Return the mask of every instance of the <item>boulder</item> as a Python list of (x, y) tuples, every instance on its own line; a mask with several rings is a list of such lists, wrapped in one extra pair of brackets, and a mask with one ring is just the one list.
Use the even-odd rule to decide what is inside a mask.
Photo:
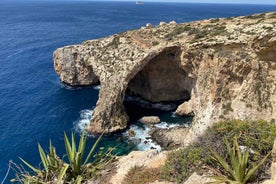
[(206, 176), (203, 176), (199, 175), (195, 172), (182, 184), (206, 184), (210, 183), (215, 182), (214, 180)]
[(135, 131), (131, 130), (128, 130), (128, 133), (130, 137), (135, 137), (136, 134)]
[(163, 165), (165, 164), (166, 157), (167, 157), (166, 152), (162, 152), (160, 153), (159, 154), (157, 150), (150, 150), (146, 151), (133, 151), (129, 154), (125, 156), (120, 157), (116, 163), (116, 173), (111, 179), (108, 183), (117, 184), (123, 183), (122, 182), (125, 176), (132, 167), (137, 166), (144, 166), (150, 168), (158, 168)]
[(182, 127), (174, 127), (172, 128), (165, 128), (167, 129), (160, 128), (156, 128), (152, 129), (149, 133), (154, 141), (159, 144), (162, 148), (162, 149), (166, 150), (174, 148), (183, 146), (184, 144), (184, 140), (186, 140), (182, 138), (186, 136), (188, 132), (188, 128)]
[(171, 25), (175, 25), (178, 24), (174, 21), (170, 21), (169, 24)]
[(146, 28), (151, 28), (152, 26), (152, 24), (151, 23), (147, 23), (146, 26)]
[(159, 23), (159, 27), (160, 26), (166, 25), (166, 22), (162, 21)]
[(160, 123), (160, 118), (157, 116), (145, 116), (140, 119), (139, 120), (141, 123), (146, 124), (156, 124)]
[(176, 115), (183, 116), (194, 116), (194, 113), (192, 105), (190, 101), (186, 102), (185, 102), (179, 106), (178, 107), (175, 112)]

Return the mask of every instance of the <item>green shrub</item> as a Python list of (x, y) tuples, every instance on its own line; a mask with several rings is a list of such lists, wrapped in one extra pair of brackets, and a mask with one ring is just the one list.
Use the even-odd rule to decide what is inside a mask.
[(224, 33), (226, 33), (226, 26), (218, 26), (217, 28), (216, 26), (212, 32), (212, 36), (215, 36), (220, 35)]
[(196, 28), (194, 28), (190, 29), (190, 31), (188, 33), (188, 35), (197, 34), (201, 33), (200, 29)]
[(203, 149), (200, 147), (196, 147), (188, 146), (190, 147), (176, 151), (171, 152), (168, 156), (165, 164), (162, 168), (162, 178), (166, 179), (167, 180), (176, 182), (180, 183), (194, 171), (199, 169), (202, 165), (203, 161), (205, 160), (204, 155)]
[(265, 14), (263, 13), (261, 14), (254, 15), (244, 16), (247, 18), (252, 19), (256, 19), (265, 18)]
[(276, 126), (263, 120), (256, 121), (252, 121), (244, 120), (246, 121), (238, 120), (228, 120), (226, 121), (218, 122), (211, 128), (206, 132), (208, 132), (206, 137), (209, 137), (210, 141), (213, 141), (217, 139), (220, 139), (220, 144), (222, 144), (221, 138), (225, 136), (229, 142), (230, 141), (236, 136), (239, 136), (239, 144), (242, 145), (249, 147), (259, 154), (260, 155), (265, 155), (271, 150), (273, 146), (273, 142), (276, 137)]
[(271, 153), (271, 151), (260, 161), (257, 163), (253, 163), (249, 164), (250, 161), (249, 156), (250, 158), (250, 150), (247, 146), (242, 151), (239, 145), (236, 136), (233, 140), (232, 148), (226, 138), (225, 140), (225, 144), (227, 149), (227, 157), (225, 158), (221, 156), (220, 155), (217, 151), (210, 149), (211, 154), (211, 158), (215, 161), (215, 163), (219, 165), (222, 169), (220, 170), (222, 174), (215, 176), (210, 177), (214, 179), (221, 183), (245, 184), (253, 178), (255, 173), (266, 160)]
[(178, 26), (171, 32), (164, 37), (169, 38), (170, 38), (178, 35), (186, 31), (188, 31), (192, 29), (190, 26), (191, 25), (188, 25), (184, 26)]
[(40, 145), (41, 144), (38, 144), (38, 148), (40, 157), (43, 167), (43, 169), (38, 169), (34, 167), (27, 162), (23, 159), (19, 157), (21, 161), (33, 171), (36, 175), (36, 177), (31, 176), (28, 172), (21, 172), (21, 176), (23, 176), (22, 178), (16, 177), (19, 179), (15, 180), (12, 180), (12, 182), (20, 181), (23, 183), (37, 183), (40, 181), (44, 181), (50, 179), (57, 178), (57, 184), (60, 184), (69, 166), (69, 165), (65, 163), (57, 156), (56, 152), (55, 147), (53, 147), (51, 142), (50, 140), (49, 153), (47, 155)]
[(195, 34), (194, 39), (196, 40), (202, 38), (204, 38), (208, 33), (206, 31), (202, 31), (202, 32)]
[(211, 19), (210, 22), (210, 23), (214, 23), (219, 22), (219, 18), (213, 18), (215, 19)]
[[(216, 168), (217, 164), (213, 162), (210, 156), (211, 154), (209, 148), (217, 151), (223, 158), (227, 158), (227, 150), (224, 143), (223, 139), (225, 138), (228, 142), (232, 142), (235, 136), (239, 136), (238, 144), (245, 146), (252, 149), (255, 153), (249, 158), (249, 163), (253, 163), (257, 161), (262, 160), (272, 149), (274, 140), (276, 137), (276, 125), (262, 120), (256, 121), (226, 120), (228, 121), (222, 121), (214, 124), (214, 126), (208, 129), (205, 134), (198, 138), (198, 141), (192, 145), (169, 154), (164, 167), (162, 169), (162, 177), (170, 181), (176, 181), (180, 183), (185, 180), (188, 176), (194, 172), (205, 172), (204, 168), (213, 167), (211, 168)], [(257, 172), (258, 177), (256, 181), (261, 181), (265, 176), (265, 172), (263, 172), (269, 168), (270, 159), (267, 159)]]

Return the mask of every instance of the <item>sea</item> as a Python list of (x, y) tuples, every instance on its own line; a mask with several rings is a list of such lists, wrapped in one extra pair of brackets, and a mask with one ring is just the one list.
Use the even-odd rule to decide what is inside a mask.
[[(21, 157), (33, 165), (39, 167), (40, 161), (37, 146), (39, 142), (44, 149), (48, 148), (50, 138), (61, 158), (65, 153), (63, 138), (64, 131), (68, 136), (72, 132), (76, 133), (77, 137), (87, 124), (97, 101), (100, 86), (82, 87), (72, 87), (62, 84), (54, 70), (52, 56), (54, 50), (63, 46), (80, 43), (85, 40), (96, 39), (117, 33), (140, 28), (148, 23), (156, 26), (162, 21), (168, 22), (173, 21), (179, 23), (211, 18), (239, 16), (272, 11), (276, 11), (276, 5), (213, 4), (191, 3), (167, 3), (147, 2), (142, 5), (136, 5), (134, 0), (130, 2), (86, 1), (29, 1), (19, 0), (15, 1), (1, 0), (0, 5), (0, 183), (7, 183), (16, 173), (9, 166), (9, 160), (19, 165), (23, 163), (17, 158)], [(174, 104), (152, 104), (136, 97), (126, 96), (126, 107), (130, 117), (130, 128), (136, 132), (136, 137), (129, 137), (127, 131), (104, 137), (100, 146), (111, 147), (116, 147), (117, 154), (126, 154), (132, 150), (144, 150), (153, 148), (162, 149), (148, 137), (149, 128), (138, 123), (137, 119), (144, 115), (159, 115), (162, 122), (157, 126), (162, 127), (188, 125), (191, 119), (186, 117), (178, 117), (173, 114)], [(96, 137), (90, 136), (88, 140), (88, 147), (94, 143)]]

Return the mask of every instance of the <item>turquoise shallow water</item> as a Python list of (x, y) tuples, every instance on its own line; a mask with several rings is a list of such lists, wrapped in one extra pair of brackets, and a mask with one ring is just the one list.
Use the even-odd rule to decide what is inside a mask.
[[(46, 148), (50, 138), (60, 154), (65, 152), (63, 144), (63, 132), (77, 131), (79, 125), (87, 120), (98, 98), (98, 90), (92, 87), (82, 88), (69, 88), (61, 84), (53, 68), (52, 53), (56, 48), (72, 44), (76, 44), (88, 39), (95, 39), (127, 30), (139, 28), (149, 22), (156, 26), (161, 21), (170, 21), (183, 22), (218, 17), (227, 17), (271, 11), (276, 11), (276, 6), (268, 5), (228, 5), (206, 4), (148, 3), (138, 6), (131, 2), (46, 2), (23, 2), (19, 1), (0, 1), (0, 105), (0, 182), (4, 176), (10, 159), (18, 163), (18, 155), (38, 166), (39, 158), (37, 148), (38, 142)], [(104, 138), (102, 144), (106, 146), (118, 146), (118, 150), (123, 153), (133, 149), (142, 149), (137, 142), (126, 142), (121, 133)], [(174, 117), (170, 112), (148, 109), (141, 109), (142, 114), (158, 114), (164, 122), (173, 123), (181, 123), (188, 120)], [(128, 109), (134, 123), (141, 114), (136, 113), (138, 107), (130, 105)], [(94, 139), (90, 138), (89, 145), (93, 144)], [(142, 131), (138, 136), (144, 136)], [(12, 177), (12, 172), (8, 178)]]

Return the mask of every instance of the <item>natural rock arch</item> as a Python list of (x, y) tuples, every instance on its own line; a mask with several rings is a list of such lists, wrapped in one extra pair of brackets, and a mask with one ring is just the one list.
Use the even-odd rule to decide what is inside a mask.
[(152, 102), (158, 102), (184, 100), (189, 100), (192, 86), (191, 78), (187, 77), (187, 73), (181, 69), (181, 48), (177, 46), (166, 46), (168, 47), (154, 49), (138, 61), (139, 64), (128, 65), (129, 69), (127, 72), (123, 73), (116, 71), (116, 75), (109, 75), (112, 76), (108, 79), (99, 75), (99, 79), (101, 83), (101, 88), (96, 108), (94, 110), (92, 118), (88, 127), (88, 131), (91, 133), (99, 133), (103, 131), (112, 132), (126, 128), (128, 120), (128, 115), (127, 115), (123, 104), (126, 90), (128, 89), (133, 93), (142, 97), (143, 98)]

